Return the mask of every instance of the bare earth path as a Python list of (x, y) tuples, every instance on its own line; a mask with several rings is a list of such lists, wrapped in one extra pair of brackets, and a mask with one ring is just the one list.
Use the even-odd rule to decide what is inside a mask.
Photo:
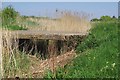
[[(32, 74), (32, 77), (38, 78), (42, 78), (46, 70), (51, 69), (49, 70), (53, 71), (58, 67), (62, 67), (72, 60), (76, 55), (77, 54), (73, 51), (71, 51), (64, 54), (60, 55), (59, 56), (50, 58), (51, 59), (41, 60), (37, 59), (36, 57), (30, 56), (30, 59), (32, 63), (29, 70), (30, 74), (31, 76)], [(27, 77), (28, 74), (23, 75)]]

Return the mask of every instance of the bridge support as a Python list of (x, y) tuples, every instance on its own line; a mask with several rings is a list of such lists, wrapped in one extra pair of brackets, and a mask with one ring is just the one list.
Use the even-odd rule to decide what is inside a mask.
[(57, 49), (56, 46), (57, 48), (56, 44), (56, 40), (49, 40), (48, 47), (48, 49), (49, 57), (53, 57), (57, 55), (56, 54), (57, 50), (56, 52)]

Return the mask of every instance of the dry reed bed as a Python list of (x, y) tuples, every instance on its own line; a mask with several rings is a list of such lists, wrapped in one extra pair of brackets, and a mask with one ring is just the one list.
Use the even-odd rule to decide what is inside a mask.
[(13, 35), (11, 39), (11, 31), (7, 31), (7, 29), (4, 33), (4, 35), (2, 35), (2, 63), (3, 69), (2, 74), (3, 72), (3, 78), (13, 78), (17, 76), (22, 77), (22, 75), (26, 73), (27, 72), (29, 67), (28, 67), (29, 65), (28, 56), (27, 56), (23, 53), (25, 53), (25, 51), (21, 52), (18, 50), (18, 42), (17, 37), (18, 37), (16, 33), (16, 36), (15, 34), (13, 38)]
[[(11, 42), (11, 32), (10, 31), (5, 31), (5, 34), (2, 36), (3, 42), (2, 43), (4, 44), (2, 45), (2, 57), (3, 57), (3, 75), (5, 77), (13, 76), (14, 74), (12, 75), (11, 71), (12, 72), (10, 69), (11, 67), (14, 67), (12, 69), (14, 69), (16, 67), (17, 63), (16, 62), (15, 54), (13, 54), (17, 52), (16, 50), (18, 49), (16, 49), (17, 48), (17, 45), (14, 44), (13, 46), (13, 43)], [(13, 47), (15, 47), (13, 48)], [(13, 70), (13, 71), (15, 71)], [(16, 42), (15, 42), (16, 43)], [(14, 73), (14, 72), (13, 73)]]
[(91, 28), (90, 23), (88, 19), (89, 15), (88, 15), (84, 13), (77, 13), (79, 12), (74, 13), (76, 12), (72, 13), (74, 12), (65, 11), (58, 15), (59, 17), (59, 18), (54, 20), (52, 19), (33, 19), (31, 18), (30, 20), (34, 21), (40, 24), (41, 25), (36, 27), (36, 28), (31, 27), (28, 29), (35, 30), (50, 31), (65, 32), (77, 32), (84, 33), (88, 32), (90, 28)]

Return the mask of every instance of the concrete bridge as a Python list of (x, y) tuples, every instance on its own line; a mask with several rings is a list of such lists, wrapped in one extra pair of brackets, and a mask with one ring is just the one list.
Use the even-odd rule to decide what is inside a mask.
[[(34, 55), (34, 51), (37, 51), (44, 54), (42, 55), (45, 55), (47, 53), (54, 55), (56, 53), (58, 54), (72, 50), (77, 44), (79, 39), (81, 42), (83, 38), (87, 35), (86, 33), (72, 32), (56, 32), (40, 31), (29, 30), (23, 31), (25, 30), (21, 30), (17, 31), (14, 31), (8, 32), (8, 36), (9, 34), (11, 39), (15, 37), (19, 40), (19, 43), (20, 47), (19, 47), (21, 50), (21, 52), (23, 47), (26, 48), (25, 45), (29, 46), (28, 47), (28, 49), (27, 47), (28, 51), (32, 49), (34, 47), (32, 55), (33, 53)], [(3, 37), (4, 39), (4, 37), (7, 33), (6, 31), (2, 31), (3, 33), (2, 32)], [(31, 44), (29, 45), (26, 44)]]
[[(65, 40), (68, 38), (66, 37), (75, 36), (83, 36), (87, 35), (87, 33), (73, 32), (56, 32), (42, 31), (28, 30), (24, 31), (26, 30), (20, 30), (16, 31), (11, 31), (10, 33), (12, 38), (13, 37), (17, 36), (17, 38), (24, 39), (43, 39), (56, 40)], [(3, 31), (3, 37), (5, 35), (6, 31)]]

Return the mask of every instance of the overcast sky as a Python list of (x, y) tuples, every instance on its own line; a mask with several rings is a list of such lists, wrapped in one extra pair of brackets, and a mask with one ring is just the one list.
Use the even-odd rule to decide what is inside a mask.
[(56, 9), (61, 10), (66, 10), (80, 12), (84, 12), (88, 14), (92, 15), (92, 18), (100, 18), (100, 16), (107, 15), (111, 16), (115, 16), (118, 17), (118, 2), (3, 2), (2, 4), (2, 8), (3, 8), (9, 5), (12, 5), (15, 9), (17, 11), (22, 15), (26, 15), (31, 16), (31, 15), (38, 16), (49, 16), (54, 15)]

